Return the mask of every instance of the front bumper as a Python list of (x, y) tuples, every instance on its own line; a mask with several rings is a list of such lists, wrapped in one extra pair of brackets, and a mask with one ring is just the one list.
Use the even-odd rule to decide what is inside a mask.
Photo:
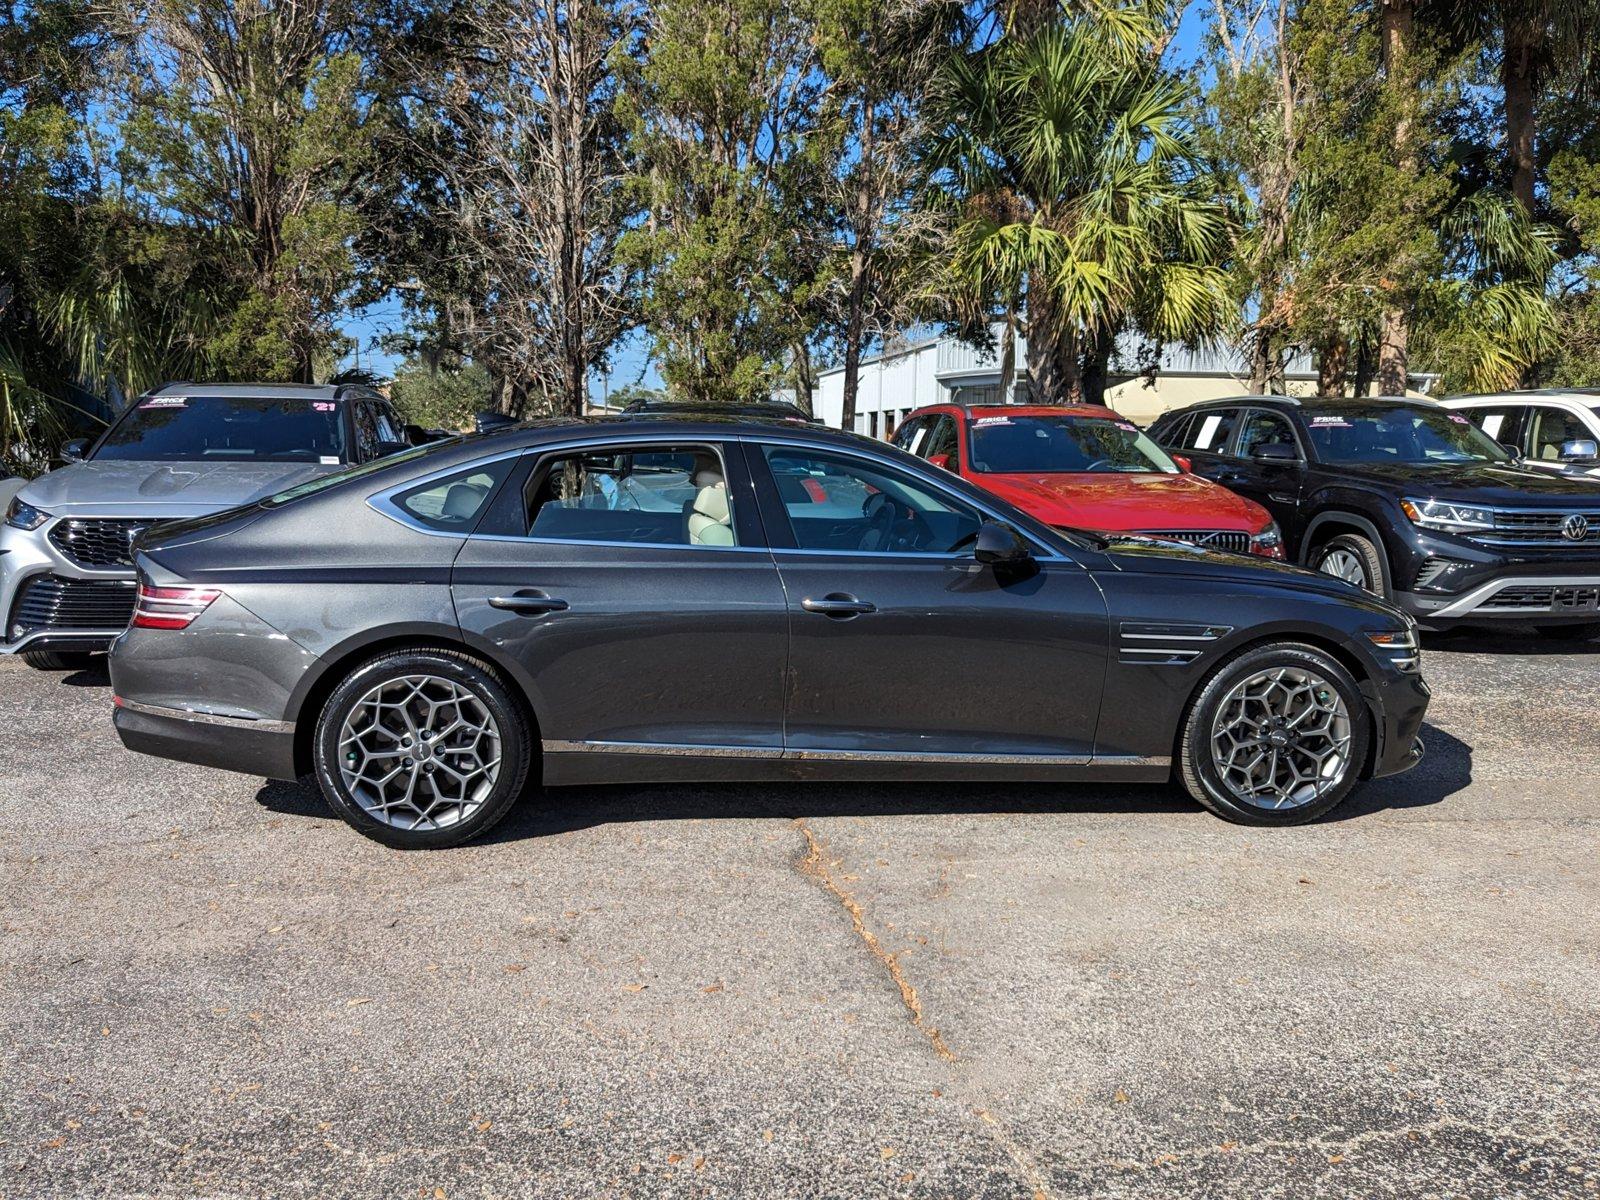
[(28, 531), (0, 524), (0, 627), (0, 655), (27, 650), (105, 650), (131, 619), (136, 589), (135, 574), (131, 568), (86, 568), (68, 559), (48, 537), (58, 517), (36, 530)]
[[(1457, 623), (1510, 622), (1545, 625), (1600, 622), (1600, 546), (1528, 550), (1488, 547), (1464, 537), (1417, 531), (1407, 541), (1408, 563), (1397, 563), (1395, 602), (1424, 625), (1443, 629)], [(1443, 565), (1430, 587), (1416, 587), (1419, 575)]]
[(1367, 695), (1373, 714), (1376, 739), (1369, 777), (1376, 778), (1402, 773), (1418, 765), (1425, 754), (1420, 734), (1432, 692), (1420, 673), (1408, 672), (1391, 678)]
[(114, 725), (124, 746), (133, 751), (170, 759), (276, 779), (295, 780), (295, 728), (291, 722), (247, 719), (191, 709), (172, 708), (135, 702), (118, 697), (114, 714)]

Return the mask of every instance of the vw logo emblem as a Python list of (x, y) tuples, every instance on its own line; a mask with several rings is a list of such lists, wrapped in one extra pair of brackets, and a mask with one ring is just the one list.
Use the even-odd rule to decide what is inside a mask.
[(1584, 514), (1573, 514), (1566, 519), (1561, 528), (1562, 535), (1566, 538), (1573, 541), (1581, 541), (1585, 539), (1589, 530), (1589, 520)]

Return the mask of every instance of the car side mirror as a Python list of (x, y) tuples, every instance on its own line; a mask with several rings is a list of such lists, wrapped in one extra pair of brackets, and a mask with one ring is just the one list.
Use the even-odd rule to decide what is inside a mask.
[(375, 450), (375, 458), (382, 458), (411, 448), (411, 444), (405, 441), (381, 440), (376, 443)]
[(994, 566), (1008, 565), (1013, 566), (1031, 562), (1033, 557), (1028, 545), (1019, 532), (1009, 525), (998, 521), (985, 521), (980, 525), (974, 544), (974, 557), (979, 563)]
[(1279, 442), (1260, 443), (1253, 448), (1252, 456), (1257, 462), (1285, 465), (1298, 461), (1298, 455), (1292, 446)]
[(1564, 442), (1561, 446), (1559, 455), (1560, 461), (1580, 461), (1593, 460), (1600, 456), (1600, 449), (1594, 439), (1575, 439)]
[(1510, 455), (1514, 462), (1520, 463), (1524, 461), (1524, 455), (1520, 447), (1513, 444), (1505, 443), (1498, 443), (1505, 452)]
[(951, 464), (951, 455), (947, 454), (930, 455), (927, 460), (930, 464), (936, 467), (947, 470), (954, 470)]
[(415, 423), (406, 423), (403, 428), (407, 444), (414, 447), (430, 444), (440, 439), (439, 431), (426, 429)]
[(60, 458), (68, 464), (84, 462), (89, 446), (89, 439), (81, 438), (68, 441), (60, 448)]
[(1171, 460), (1183, 474), (1193, 474), (1193, 464), (1191, 459), (1186, 456), (1173, 454), (1169, 456)]

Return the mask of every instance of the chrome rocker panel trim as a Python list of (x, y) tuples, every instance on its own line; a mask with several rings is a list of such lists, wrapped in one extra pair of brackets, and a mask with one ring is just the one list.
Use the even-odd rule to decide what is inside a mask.
[(292, 733), (295, 729), (295, 723), (291, 721), (260, 719), (208, 712), (203, 710), (156, 705), (116, 697), (113, 705), (131, 713), (203, 724), (273, 733)]
[(897, 751), (756, 747), (670, 743), (652, 743), (547, 739), (541, 743), (545, 754), (622, 754), (701, 758), (731, 758), (799, 762), (868, 762), (974, 766), (1090, 766), (1162, 768), (1171, 767), (1170, 756), (1101, 755), (1038, 755), (944, 752), (911, 753)]

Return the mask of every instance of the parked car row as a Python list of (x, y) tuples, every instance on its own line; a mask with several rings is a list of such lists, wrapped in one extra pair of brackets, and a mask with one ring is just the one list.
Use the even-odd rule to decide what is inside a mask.
[(1146, 433), (1102, 407), (938, 406), (911, 414), (891, 447), (756, 405), (731, 414), (655, 405), (618, 417), (495, 427), (425, 446), (371, 390), (181, 386), (145, 396), (73, 465), (15, 491), (0, 538), (0, 647), (45, 665), (110, 644), (117, 731), (132, 750), (279, 778), (316, 777), (329, 803), (359, 831), (395, 847), (441, 847), (481, 834), (506, 812), (528, 783), (807, 778), (1179, 780), (1200, 803), (1233, 820), (1276, 825), (1313, 819), (1341, 802), (1362, 780), (1414, 766), (1426, 703), (1417, 620), (1529, 619), (1557, 632), (1592, 629), (1600, 577), (1600, 481), (1526, 467), (1467, 416), (1426, 402), (1238, 397), (1167, 415)]

